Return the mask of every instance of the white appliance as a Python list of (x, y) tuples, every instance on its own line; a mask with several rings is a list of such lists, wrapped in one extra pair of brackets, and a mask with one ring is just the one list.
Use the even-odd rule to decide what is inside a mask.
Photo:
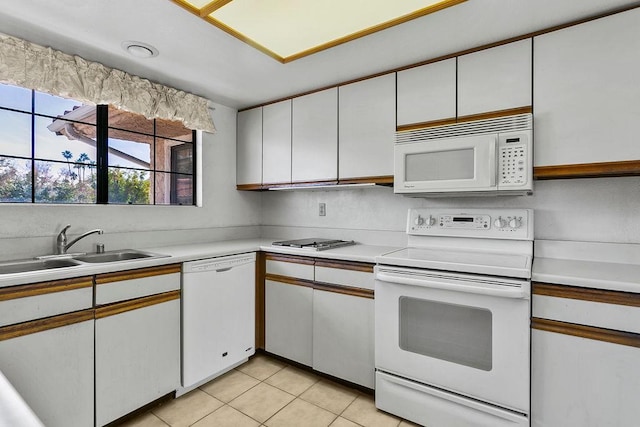
[(255, 253), (250, 253), (183, 263), (182, 300), (182, 385), (186, 388), (207, 381), (246, 360), (255, 353)]
[(530, 397), (530, 282), (533, 253), (533, 211), (524, 209), (467, 209), (463, 210), (422, 208), (409, 210), (407, 225), (409, 247), (376, 258), (375, 277), (375, 329), (376, 407), (429, 427), (485, 426), (529, 426)]
[(495, 118), (413, 130), (397, 132), (394, 153), (394, 193), (419, 197), (446, 195), (495, 194), (510, 195), (531, 193), (533, 188), (532, 113)]

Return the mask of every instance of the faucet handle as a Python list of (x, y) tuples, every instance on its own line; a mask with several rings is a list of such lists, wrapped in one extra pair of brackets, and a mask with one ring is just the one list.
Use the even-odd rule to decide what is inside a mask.
[(67, 224), (60, 232), (58, 235), (57, 240), (60, 241), (66, 241), (66, 231), (72, 226), (69, 224)]

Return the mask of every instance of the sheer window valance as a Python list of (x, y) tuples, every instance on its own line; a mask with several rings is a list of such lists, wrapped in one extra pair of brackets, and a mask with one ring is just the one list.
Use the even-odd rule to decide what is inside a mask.
[(124, 110), (141, 114), (150, 119), (157, 118), (182, 121), (187, 128), (213, 132), (215, 129), (208, 106), (208, 100), (198, 96), (153, 82), (115, 69), (52, 49), (40, 46), (8, 35), (0, 34), (0, 82), (19, 86), (94, 104), (110, 104)]

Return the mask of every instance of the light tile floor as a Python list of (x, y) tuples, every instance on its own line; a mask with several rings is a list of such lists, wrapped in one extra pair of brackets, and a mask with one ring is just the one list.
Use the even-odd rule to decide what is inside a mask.
[(248, 362), (179, 398), (168, 402), (122, 425), (128, 427), (260, 427), (359, 427), (407, 427), (416, 425), (409, 422), (377, 410), (371, 396), (333, 382), (309, 372), (301, 370), (263, 354), (258, 354)]

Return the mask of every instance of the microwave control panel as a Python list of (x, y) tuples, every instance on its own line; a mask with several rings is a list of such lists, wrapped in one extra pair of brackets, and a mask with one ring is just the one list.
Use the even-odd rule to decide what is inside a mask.
[(519, 133), (507, 133), (499, 135), (498, 154), (498, 187), (526, 187), (530, 186), (532, 167), (532, 155), (530, 133)]

